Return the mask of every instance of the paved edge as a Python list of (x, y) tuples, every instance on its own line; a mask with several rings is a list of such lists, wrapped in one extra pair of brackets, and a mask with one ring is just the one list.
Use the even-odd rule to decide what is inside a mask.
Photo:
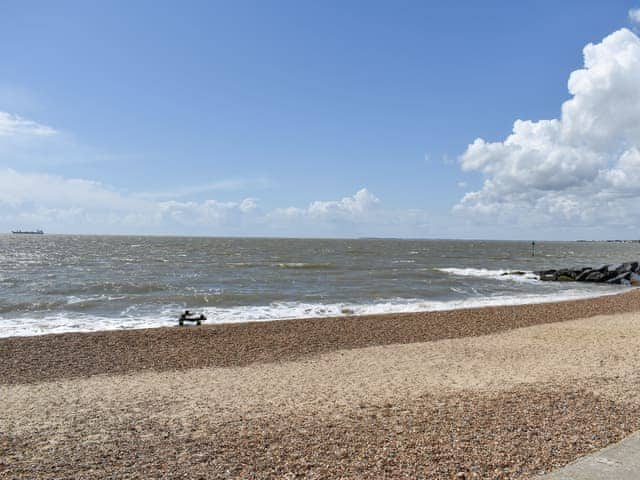
[(640, 432), (636, 432), (618, 443), (605, 448), (599, 451), (581, 458), (564, 467), (538, 478), (539, 480), (640, 480)]

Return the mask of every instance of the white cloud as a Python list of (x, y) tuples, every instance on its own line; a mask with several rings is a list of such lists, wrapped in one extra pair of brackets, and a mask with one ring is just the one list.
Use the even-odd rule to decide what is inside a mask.
[(23, 209), (34, 205), (60, 208), (77, 207), (97, 209), (107, 209), (117, 211), (140, 207), (144, 203), (132, 201), (96, 182), (79, 179), (69, 179), (61, 176), (35, 173), (31, 174), (21, 173), (11, 169), (0, 171), (0, 204), (6, 208)]
[(182, 202), (172, 201), (162, 202), (154, 205), (156, 220), (163, 224), (174, 222), (178, 224), (190, 226), (219, 226), (227, 223), (236, 221), (244, 215), (249, 214), (257, 209), (257, 205), (254, 199), (248, 198), (238, 202), (219, 202), (215, 200), (207, 200), (203, 202)]
[(636, 8), (634, 9), (630, 9), (628, 13), (629, 18), (631, 22), (639, 26), (640, 26), (640, 8)]
[(4, 111), (0, 111), (0, 168), (6, 167), (32, 168), (39, 170), (45, 165), (49, 167), (53, 165), (85, 164), (98, 161), (108, 161), (103, 156), (104, 154), (77, 141), (73, 135), (63, 131), (57, 130), (50, 126)]
[(51, 127), (34, 122), (9, 113), (0, 111), (0, 136), (12, 137), (15, 136), (51, 136), (56, 134), (57, 132)]
[(173, 226), (216, 226), (237, 220), (256, 211), (259, 206), (254, 198), (246, 198), (238, 202), (220, 202), (213, 200), (198, 202), (158, 201), (142, 198), (134, 194), (123, 194), (97, 182), (39, 173), (24, 173), (8, 169), (0, 171), (0, 221), (9, 227), (21, 226), (20, 222), (30, 222), (23, 227), (46, 226), (58, 231), (97, 231), (101, 232), (153, 230), (172, 231)]
[(160, 200), (144, 197), (136, 193), (123, 193), (98, 182), (39, 173), (26, 173), (8, 169), (0, 171), (0, 229), (43, 227), (46, 231), (89, 233), (172, 233), (232, 235), (284, 235), (307, 236), (371, 234), (380, 232), (387, 227), (392, 229), (384, 233), (409, 232), (409, 226), (426, 222), (422, 211), (386, 211), (380, 208), (380, 200), (365, 188), (350, 196), (337, 200), (311, 202), (306, 208), (292, 207), (262, 210), (257, 199), (249, 197), (236, 201), (223, 202), (212, 199), (201, 201)]
[(632, 218), (640, 219), (635, 197), (640, 191), (640, 39), (628, 29), (621, 29), (596, 44), (589, 44), (584, 49), (584, 68), (571, 73), (568, 83), (571, 98), (562, 105), (560, 118), (540, 121), (516, 120), (511, 134), (502, 142), (489, 142), (477, 138), (459, 158), (463, 171), (479, 171), (486, 177), (482, 189), (466, 194), (453, 209), (476, 219), (533, 224), (565, 224), (588, 225), (602, 222), (613, 224)]
[(362, 221), (367, 219), (380, 203), (379, 199), (365, 188), (362, 188), (352, 196), (345, 197), (339, 200), (331, 201), (317, 201), (311, 202), (307, 208), (290, 207), (277, 209), (273, 212), (274, 216), (303, 219), (327, 221)]
[(379, 199), (369, 192), (366, 188), (362, 188), (352, 196), (343, 198), (337, 201), (315, 201), (311, 203), (307, 210), (308, 214), (313, 217), (322, 218), (348, 218), (353, 219), (367, 214), (379, 203)]

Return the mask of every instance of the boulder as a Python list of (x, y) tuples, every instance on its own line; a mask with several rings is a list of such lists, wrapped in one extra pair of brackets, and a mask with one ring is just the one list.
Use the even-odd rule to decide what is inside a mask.
[(623, 284), (630, 283), (630, 278), (632, 274), (632, 272), (624, 272), (614, 277), (607, 280), (607, 283), (614, 284)]
[(576, 277), (576, 281), (584, 281), (587, 276), (594, 271), (590, 268), (586, 268)]
[(557, 281), (558, 280), (564, 281), (569, 280), (573, 280), (577, 277), (577, 273), (575, 270), (565, 269), (561, 269), (556, 272)]
[(621, 265), (621, 269), (620, 273), (625, 272), (634, 272), (637, 268), (637, 262), (626, 262)]
[(583, 281), (592, 282), (602, 282), (607, 277), (606, 273), (597, 270), (589, 273), (583, 280)]
[[(533, 272), (543, 281), (565, 281), (606, 282), (611, 284), (640, 285), (640, 262), (635, 261), (618, 264), (604, 265), (596, 269), (589, 267), (580, 267), (565, 269), (552, 269)], [(521, 273), (519, 272), (509, 272), (512, 273)]]
[(540, 271), (534, 272), (539, 278), (540, 280), (545, 281), (555, 281), (556, 279), (556, 270), (546, 270), (544, 271)]

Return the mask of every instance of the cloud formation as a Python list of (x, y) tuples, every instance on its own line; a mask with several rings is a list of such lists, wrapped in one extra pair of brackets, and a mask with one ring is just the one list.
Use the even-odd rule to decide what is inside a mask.
[(479, 171), (484, 177), (484, 184), (480, 190), (467, 193), (453, 209), (481, 221), (511, 222), (533, 224), (591, 225), (597, 222), (612, 224), (640, 219), (640, 210), (635, 206), (640, 191), (640, 38), (628, 29), (621, 29), (603, 39), (600, 43), (587, 45), (584, 49), (584, 67), (571, 73), (567, 85), (572, 97), (562, 105), (560, 118), (548, 120), (516, 120), (511, 134), (502, 142), (488, 142), (480, 137), (470, 144), (459, 160), (463, 171)]
[(51, 136), (57, 133), (54, 129), (48, 126), (37, 123), (6, 112), (0, 111), (0, 136), (8, 137), (23, 136)]
[(156, 201), (133, 194), (123, 194), (97, 182), (39, 173), (23, 173), (10, 169), (0, 170), (0, 218), (5, 224), (27, 222), (29, 227), (55, 224), (63, 229), (75, 226), (90, 231), (109, 231), (113, 227), (117, 232), (135, 227), (150, 229), (158, 228), (169, 232), (171, 226), (218, 226), (253, 212), (258, 208), (255, 199), (247, 198), (237, 202), (222, 202), (207, 200), (202, 202)]
[(277, 209), (273, 215), (278, 216), (302, 219), (302, 218), (329, 221), (338, 221), (347, 220), (349, 221), (366, 220), (369, 216), (377, 207), (381, 201), (364, 187), (353, 195), (334, 201), (314, 201), (306, 208), (301, 208), (291, 207), (283, 209)]
[[(122, 193), (98, 182), (39, 173), (25, 173), (10, 169), (0, 170), (0, 225), (7, 230), (11, 228), (44, 228), (49, 231), (88, 233), (187, 233), (210, 234), (291, 234), (299, 231), (301, 224), (309, 227), (308, 234), (320, 235), (334, 232), (323, 230), (322, 225), (345, 226), (371, 225), (381, 215), (392, 214), (379, 209), (380, 200), (365, 188), (340, 200), (312, 201), (307, 208), (291, 207), (263, 211), (257, 199), (249, 197), (236, 201), (223, 202), (212, 199), (201, 201), (162, 200), (135, 193)], [(411, 212), (412, 218), (417, 218), (416, 212)]]
[(631, 22), (639, 26), (640, 26), (640, 8), (636, 8), (634, 9), (630, 9), (628, 13), (629, 18)]

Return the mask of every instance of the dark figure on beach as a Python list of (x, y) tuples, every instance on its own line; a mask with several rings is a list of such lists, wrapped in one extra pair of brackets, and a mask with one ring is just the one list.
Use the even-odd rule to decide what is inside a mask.
[(206, 316), (202, 314), (198, 315), (193, 313), (188, 310), (186, 310), (181, 314), (179, 318), (179, 326), (183, 326), (185, 321), (197, 322), (195, 323), (200, 326), (202, 321), (206, 320)]

